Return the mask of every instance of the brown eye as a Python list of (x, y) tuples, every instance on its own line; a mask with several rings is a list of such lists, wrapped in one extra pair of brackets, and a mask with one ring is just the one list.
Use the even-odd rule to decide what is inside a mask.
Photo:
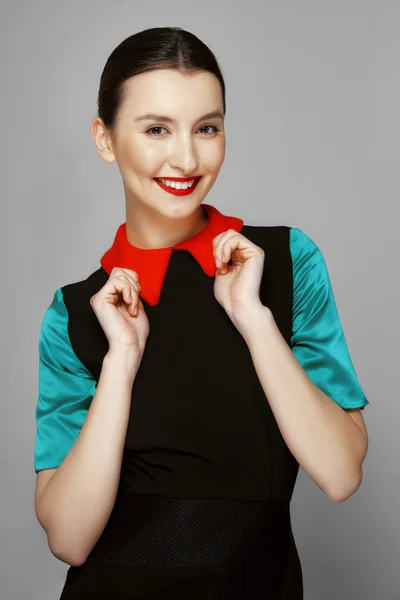
[[(204, 125), (199, 128), (201, 129), (211, 128), (214, 130), (210, 133), (216, 133), (220, 131), (220, 130), (217, 126), (213, 125)], [(206, 134), (209, 135), (211, 134)]]
[[(167, 134), (163, 133), (157, 133), (157, 131), (160, 132), (160, 130), (166, 130), (166, 128), (161, 126), (152, 126), (152, 127), (148, 129), (145, 133), (149, 135), (151, 137), (157, 138), (162, 138)], [(213, 125), (204, 125), (199, 128), (199, 131), (207, 129), (211, 129), (211, 132), (200, 132), (203, 133), (207, 133), (205, 134), (211, 136), (220, 131), (221, 131), (217, 126)]]
[(151, 133), (152, 131), (157, 130), (166, 129), (165, 127), (159, 126), (154, 126), (150, 128), (144, 133), (146, 133), (153, 137), (162, 137), (165, 135), (163, 134)]

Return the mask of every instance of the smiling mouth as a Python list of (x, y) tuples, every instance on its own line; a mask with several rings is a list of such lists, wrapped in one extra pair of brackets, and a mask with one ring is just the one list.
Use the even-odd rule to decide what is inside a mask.
[(154, 180), (164, 191), (176, 196), (186, 196), (193, 193), (196, 189), (199, 181), (201, 177), (192, 178), (187, 182), (182, 184), (182, 182), (170, 180), (171, 184), (168, 185), (159, 178), (153, 178)]
[(197, 176), (199, 177), (185, 178), (153, 178), (157, 181), (162, 182), (162, 180), (174, 182), (189, 182), (193, 181), (195, 182), (201, 179), (202, 176)]

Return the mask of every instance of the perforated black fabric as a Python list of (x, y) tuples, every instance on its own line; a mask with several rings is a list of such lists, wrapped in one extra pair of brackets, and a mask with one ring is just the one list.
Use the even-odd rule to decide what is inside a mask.
[[(290, 503), (285, 501), (247, 501), (231, 499), (199, 498), (176, 498), (139, 494), (124, 493), (118, 496), (106, 528), (86, 561), (85, 568), (91, 570), (116, 569), (119, 565), (125, 578), (130, 570), (133, 583), (149, 590), (156, 585), (157, 577), (161, 577), (164, 592), (175, 590), (178, 595), (184, 590), (199, 590), (201, 580), (213, 590), (213, 595), (203, 597), (231, 600), (278, 598), (283, 585), (291, 544)], [(170, 588), (165, 584), (168, 580), (167, 569), (170, 569)], [(150, 585), (151, 576), (155, 581)]]
[(281, 554), (285, 549), (289, 533), (289, 503), (278, 501), (248, 501), (228, 499), (184, 498), (174, 498), (150, 495), (134, 494), (125, 494), (118, 498), (106, 527), (90, 556), (93, 559), (119, 564), (154, 567), (185, 567), (224, 564), (235, 557), (250, 558), (256, 553), (268, 553), (273, 550), (274, 555)]

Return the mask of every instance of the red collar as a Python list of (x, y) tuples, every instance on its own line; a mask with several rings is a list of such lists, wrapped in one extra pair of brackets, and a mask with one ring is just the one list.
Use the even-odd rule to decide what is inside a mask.
[(115, 266), (133, 270), (138, 273), (141, 290), (140, 297), (152, 306), (157, 305), (159, 300), (163, 283), (173, 249), (178, 250), (186, 250), (190, 252), (208, 276), (215, 277), (216, 268), (213, 253), (212, 240), (219, 234), (229, 229), (233, 229), (240, 233), (243, 226), (243, 220), (236, 217), (224, 215), (213, 206), (203, 203), (202, 206), (206, 212), (209, 220), (203, 230), (191, 237), (168, 248), (144, 249), (135, 247), (126, 238), (126, 223), (121, 224), (118, 229), (112, 246), (103, 256), (100, 261), (103, 268), (109, 276)]

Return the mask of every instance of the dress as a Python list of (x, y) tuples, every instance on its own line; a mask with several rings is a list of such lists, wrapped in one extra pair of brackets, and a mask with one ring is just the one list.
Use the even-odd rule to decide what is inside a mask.
[(357, 379), (346, 344), (323, 256), (315, 243), (302, 230), (285, 226), (246, 226), (241, 219), (224, 215), (212, 205), (202, 204), (209, 220), (201, 232), (171, 248), (142, 250), (131, 245), (125, 236), (125, 223), (119, 227), (111, 247), (100, 260), (101, 267), (85, 279), (59, 288), (44, 316), (39, 341), (39, 394), (36, 412), (35, 470), (58, 467), (76, 440), (94, 395), (109, 343), (88, 301), (105, 283), (114, 265), (137, 270), (142, 288), (141, 296), (150, 324), (150, 332), (141, 364), (132, 387), (132, 399), (117, 497), (107, 525), (83, 566), (69, 568), (60, 599), (167, 600), (303, 600), (303, 582), (301, 566), (291, 527), (290, 504), (299, 466), (283, 439), (258, 378), (247, 345), (213, 294), (215, 267), (211, 239), (228, 228), (238, 231), (265, 250), (264, 270), (260, 288), (261, 302), (270, 308), (281, 333), (310, 379), (343, 408), (363, 408), (369, 403)]

